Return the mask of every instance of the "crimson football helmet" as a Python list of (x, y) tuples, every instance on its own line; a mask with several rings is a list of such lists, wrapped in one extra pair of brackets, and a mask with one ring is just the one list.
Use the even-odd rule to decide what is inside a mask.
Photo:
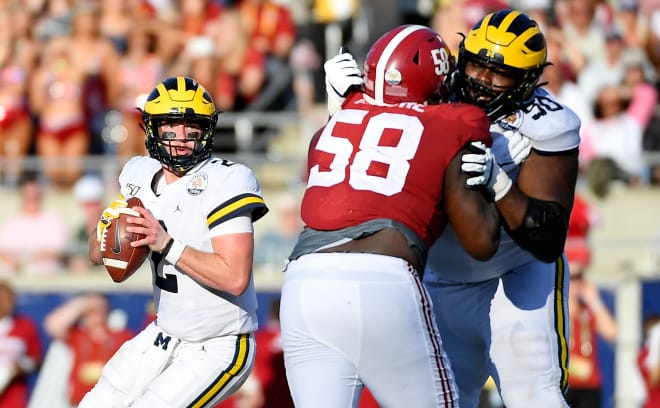
[(431, 103), (437, 103), (448, 98), (449, 92), (449, 79), (454, 68), (454, 60), (448, 47), (442, 39), (440, 35), (427, 27), (419, 25), (402, 25), (388, 32), (379, 38), (368, 51), (364, 66), (364, 88), (366, 95), (372, 99), (377, 104), (394, 104), (402, 102)]

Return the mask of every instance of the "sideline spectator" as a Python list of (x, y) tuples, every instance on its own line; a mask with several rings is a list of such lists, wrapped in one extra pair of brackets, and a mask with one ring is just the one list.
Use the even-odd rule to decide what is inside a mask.
[(626, 58), (624, 75), (625, 81), (620, 85), (602, 87), (598, 94), (594, 111), (594, 120), (583, 128), (583, 138), (580, 148), (581, 169), (592, 172), (590, 182), (595, 194), (603, 198), (609, 191), (608, 175), (593, 174), (593, 161), (597, 159), (610, 159), (616, 166), (616, 172), (621, 174), (620, 178), (629, 185), (637, 185), (646, 180), (648, 169), (642, 154), (642, 135), (649, 123), (658, 99), (657, 90), (643, 79), (642, 62), (639, 58)]
[(57, 274), (62, 271), (64, 256), (67, 244), (67, 235), (68, 227), (60, 215), (43, 208), (43, 189), (37, 178), (35, 173), (29, 172), (24, 174), (19, 184), (20, 194), (20, 205), (17, 213), (11, 216), (0, 228), (0, 274), (7, 276), (13, 276), (19, 273), (49, 276)]
[(255, 267), (266, 268), (269, 272), (282, 271), (285, 265), (286, 261), (298, 238), (303, 226), (300, 214), (299, 200), (290, 193), (287, 192), (280, 196), (276, 206), (278, 223), (275, 228), (264, 233), (255, 243), (254, 263)]
[(22, 408), (27, 406), (29, 393), (28, 374), (36, 372), (41, 360), (41, 343), (36, 323), (26, 316), (15, 314), (15, 294), (12, 287), (6, 282), (0, 281), (0, 408)]
[(606, 86), (617, 86), (621, 84), (624, 79), (626, 70), (632, 65), (638, 66), (643, 70), (643, 74), (652, 82), (655, 78), (652, 67), (641, 49), (626, 47), (621, 31), (614, 29), (605, 33), (605, 55), (593, 59), (578, 73), (578, 85), (587, 100), (591, 102), (597, 101), (599, 91)]
[(292, 85), (298, 112), (302, 114), (310, 114), (316, 100), (316, 95), (318, 91), (314, 77), (314, 71), (318, 72), (321, 65), (320, 57), (313, 44), (309, 39), (303, 39), (297, 43), (291, 51), (289, 63), (291, 67), (293, 75)]
[(0, 35), (0, 135), (0, 160), (8, 160), (0, 171), (2, 178), (1, 182), (13, 188), (17, 183), (23, 160), (28, 151), (32, 138), (32, 124), (27, 104), (27, 88), (29, 72), (29, 68), (25, 62), (25, 54), (20, 47), (22, 43), (17, 37), (16, 24), (12, 20), (18, 13), (3, 9), (0, 13), (0, 27), (4, 27)]
[(155, 33), (143, 25), (135, 25), (129, 29), (127, 37), (127, 52), (121, 56), (117, 81), (119, 89), (119, 96), (117, 107), (121, 114), (121, 123), (123, 127), (119, 133), (111, 133), (109, 141), (117, 144), (117, 152), (122, 161), (136, 155), (145, 155), (146, 151), (143, 135), (140, 127), (141, 123), (141, 116), (138, 107), (142, 107), (153, 83), (157, 83), (164, 76), (165, 67), (159, 55), (155, 53), (156, 42), (157, 38)]
[(137, 11), (135, 5), (140, 3), (140, 1), (124, 0), (100, 0), (98, 3), (99, 10), (98, 27), (99, 31), (103, 37), (108, 39), (113, 45), (117, 53), (122, 54), (127, 52), (129, 34), (133, 27), (138, 26), (144, 27), (138, 16), (130, 14)]
[(266, 57), (251, 44), (248, 33), (239, 11), (235, 9), (227, 9), (209, 28), (208, 34), (214, 39), (216, 55), (218, 59), (218, 67), (216, 88), (211, 90), (216, 106), (223, 111), (232, 110), (241, 110), (247, 107), (258, 95), (266, 80)]
[(648, 23), (648, 39), (645, 50), (651, 62), (657, 71), (660, 70), (660, 8), (655, 8), (642, 11), (643, 15), (648, 16), (647, 25)]
[(283, 61), (287, 60), (295, 43), (296, 37), (296, 27), (290, 10), (286, 7), (271, 0), (240, 0), (238, 4), (238, 8), (246, 27), (246, 30), (254, 47), (260, 52), (266, 55), (274, 57)]
[(107, 360), (117, 351), (122, 344), (133, 336), (132, 332), (126, 329), (112, 327), (109, 323), (108, 301), (106, 297), (97, 293), (90, 293), (74, 297), (50, 312), (44, 319), (44, 329), (53, 339), (65, 342), (71, 349), (73, 360), (71, 371), (69, 377), (69, 402), (75, 407), (82, 398), (94, 385), (100, 377), (102, 369)]
[(99, 10), (97, 5), (85, 2), (78, 2), (73, 9), (73, 18), (71, 28), (71, 34), (67, 39), (67, 45), (71, 53), (71, 64), (73, 69), (81, 73), (83, 77), (82, 99), (87, 129), (91, 136), (90, 153), (102, 153), (105, 149), (102, 143), (101, 133), (105, 123), (105, 116), (107, 112), (115, 107), (118, 96), (118, 90), (116, 77), (119, 69), (120, 56), (110, 39), (102, 36), (100, 30)]
[(637, 364), (646, 388), (646, 400), (642, 408), (655, 408), (660, 407), (660, 314), (653, 313), (646, 317), (644, 323), (644, 344), (638, 353)]
[(570, 336), (569, 387), (566, 396), (567, 403), (574, 408), (600, 408), (602, 397), (601, 392), (603, 381), (598, 352), (598, 335), (609, 343), (615, 342), (617, 335), (617, 328), (614, 318), (602, 300), (597, 287), (585, 275), (591, 262), (591, 252), (588, 240), (594, 216), (590, 205), (577, 194), (569, 222), (569, 231), (565, 249), (566, 256), (569, 266), (571, 279), (569, 289)]
[(293, 95), (292, 82), (292, 67), (288, 64), (291, 53), (296, 42), (297, 29), (291, 12), (289, 8), (272, 0), (240, 0), (237, 6), (252, 47), (265, 56), (265, 64), (266, 76), (259, 97), (252, 101), (249, 107), (250, 110), (281, 110), (287, 107)]
[(99, 176), (88, 174), (77, 180), (73, 187), (73, 194), (80, 208), (82, 217), (80, 218), (82, 222), (74, 232), (68, 250), (68, 263), (69, 271), (75, 273), (84, 273), (90, 270), (92, 266), (88, 257), (88, 241), (90, 233), (95, 233), (96, 226), (101, 215), (105, 207), (104, 202), (105, 191), (103, 181)]
[(36, 136), (36, 152), (43, 162), (44, 169), (50, 183), (58, 187), (69, 188), (81, 174), (82, 168), (81, 158), (88, 153), (90, 143), (90, 135), (87, 129), (83, 97), (84, 73), (73, 61), (72, 51), (66, 38), (59, 38), (48, 41), (44, 54), (31, 79), (30, 92), (30, 106), (33, 112), (38, 118), (38, 128)]
[(590, 251), (587, 244), (578, 240), (572, 242), (570, 237), (567, 241), (566, 253), (571, 273), (571, 281), (569, 289), (569, 306), (571, 322), (570, 334), (569, 383), (569, 388), (567, 392), (567, 401), (572, 408), (600, 408), (602, 399), (601, 390), (603, 381), (598, 352), (597, 335), (612, 344), (616, 339), (617, 332), (614, 318), (602, 300), (595, 285), (584, 276), (590, 262)]
[[(564, 0), (555, 2), (555, 11), (557, 20), (562, 29), (565, 38), (569, 39), (580, 51), (586, 64), (604, 55), (605, 51), (605, 45), (604, 30), (609, 29), (609, 22), (607, 17), (610, 13), (609, 7), (604, 2), (600, 2), (596, 0)], [(578, 66), (578, 71), (583, 68)]]
[(545, 83), (544, 87), (562, 103), (566, 105), (577, 114), (581, 121), (583, 130), (584, 126), (593, 120), (593, 110), (590, 102), (581, 91), (575, 82), (575, 72), (572, 60), (572, 55), (580, 54), (570, 50), (571, 46), (567, 45), (562, 32), (556, 28), (552, 28), (546, 37), (547, 51), (547, 59), (552, 63), (545, 67), (540, 82)]
[(192, 37), (203, 35), (208, 24), (220, 17), (224, 9), (221, 2), (214, 0), (173, 0), (177, 7), (180, 20), (180, 25), (183, 35), (184, 41), (188, 40)]

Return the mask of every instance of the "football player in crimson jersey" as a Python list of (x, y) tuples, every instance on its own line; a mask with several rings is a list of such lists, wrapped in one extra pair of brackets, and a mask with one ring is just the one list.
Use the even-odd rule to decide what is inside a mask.
[[(513, 187), (496, 204), (502, 219), (501, 242), (496, 254), (486, 262), (476, 262), (464, 245), (458, 225), (452, 223), (430, 249), (423, 281), (433, 300), (433, 308), (447, 354), (450, 358), (459, 392), (461, 407), (473, 408), (478, 405), (480, 390), (490, 374), (495, 381), (507, 408), (540, 407), (567, 407), (564, 396), (567, 384), (568, 345), (567, 340), (567, 302), (569, 275), (563, 251), (578, 173), (579, 117), (537, 84), (544, 68), (547, 64), (545, 39), (538, 25), (526, 14), (508, 9), (488, 14), (473, 26), (461, 43), (451, 90), (458, 101), (479, 106), (489, 115), (493, 139), (492, 152), (496, 159), (492, 173), (513, 182)], [(340, 93), (354, 84), (359, 71), (351, 55), (341, 55), (327, 61), (325, 67), (330, 111), (340, 104), (344, 95)], [(486, 178), (474, 179), (475, 184), (486, 182)]]
[(119, 176), (121, 198), (105, 210), (97, 228), (97, 235), (89, 238), (90, 261), (101, 264), (100, 239), (108, 225), (118, 216), (117, 207), (128, 205), (123, 197), (139, 197), (146, 208), (133, 207), (141, 216), (128, 218), (128, 231), (144, 234), (145, 238), (130, 243), (134, 246), (149, 246), (156, 318), (117, 351), (107, 363), (97, 384), (83, 399), (78, 407), (193, 407), (212, 406), (237, 390), (248, 378), (254, 362), (257, 300), (252, 277), (253, 239), (253, 223), (268, 212), (261, 194), (259, 183), (251, 170), (244, 165), (212, 156), (212, 143), (218, 113), (211, 97), (202, 85), (188, 77), (170, 77), (158, 84), (148, 96), (142, 113), (148, 156), (135, 156), (125, 164)]
[(351, 93), (341, 107), (312, 139), (308, 155), (308, 184), (300, 207), (305, 226), (289, 258), (283, 285), (280, 317), (287, 378), (296, 407), (355, 407), (365, 385), (382, 407), (457, 407), (458, 403), (451, 367), (443, 351), (427, 291), (420, 282), (429, 246), (442, 232), (450, 221), (468, 252), (480, 260), (488, 259), (498, 246), (500, 223), (494, 204), (479, 190), (465, 187), (485, 177), (502, 196), (512, 184), (501, 184), (491, 170), (489, 122), (483, 111), (471, 105), (437, 103), (446, 97), (446, 82), (454, 66), (450, 52), (438, 34), (424, 26), (408, 25), (394, 28), (374, 43), (367, 55), (364, 91)]

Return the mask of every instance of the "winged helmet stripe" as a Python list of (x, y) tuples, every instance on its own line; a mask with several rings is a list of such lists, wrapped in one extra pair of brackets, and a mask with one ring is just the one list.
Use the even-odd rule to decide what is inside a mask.
[(401, 42), (411, 34), (426, 27), (418, 25), (412, 25), (405, 28), (394, 36), (384, 49), (380, 57), (376, 66), (376, 72), (374, 88), (374, 94), (376, 103), (383, 104), (383, 97), (385, 74), (385, 69), (390, 58)]

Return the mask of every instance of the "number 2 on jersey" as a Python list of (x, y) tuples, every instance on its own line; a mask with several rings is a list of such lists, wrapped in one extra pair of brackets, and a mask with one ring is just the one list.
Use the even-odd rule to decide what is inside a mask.
[[(337, 123), (361, 125), (368, 113), (364, 110), (347, 109), (338, 111), (331, 119), (320, 135), (315, 148), (320, 151), (333, 154), (334, 158), (326, 171), (322, 170), (318, 164), (311, 168), (308, 180), (308, 188), (314, 186), (329, 187), (343, 182), (347, 175), (346, 168), (348, 167), (348, 183), (353, 189), (372, 191), (389, 197), (402, 191), (410, 167), (409, 160), (414, 157), (419, 146), (424, 127), (417, 117), (400, 113), (380, 113), (368, 118), (368, 122), (357, 146), (358, 152), (353, 156), (355, 147), (347, 135), (341, 135), (334, 132)], [(379, 144), (387, 128), (401, 131), (399, 143), (395, 146), (384, 146)], [(368, 174), (368, 169), (373, 162), (383, 163), (389, 166), (386, 177)]]

